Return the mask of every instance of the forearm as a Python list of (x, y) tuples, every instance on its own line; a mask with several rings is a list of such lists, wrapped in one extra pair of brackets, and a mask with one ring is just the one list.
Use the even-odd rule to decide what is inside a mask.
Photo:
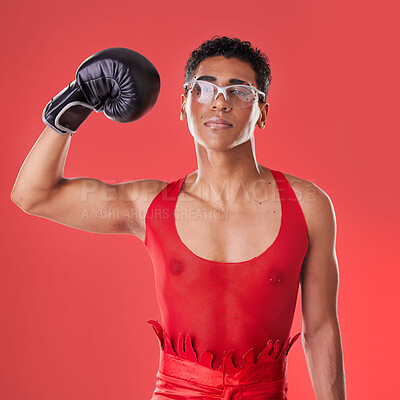
[(311, 335), (306, 334), (301, 338), (306, 359), (309, 373), (317, 400), (346, 400), (345, 380), (345, 376), (342, 347), (339, 324), (337, 322), (333, 322), (318, 332)]
[(54, 131), (50, 127), (46, 127), (32, 148), (25, 160), (19, 172), (11, 194), (11, 199), (17, 204), (25, 209), (42, 200), (57, 186), (61, 179), (63, 174), (71, 137), (70, 135), (61, 135)]

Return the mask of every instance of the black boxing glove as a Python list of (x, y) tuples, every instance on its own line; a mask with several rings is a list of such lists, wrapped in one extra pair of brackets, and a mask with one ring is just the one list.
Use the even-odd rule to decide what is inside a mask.
[(78, 68), (75, 79), (48, 103), (43, 111), (42, 118), (44, 123), (60, 134), (65, 135), (69, 134), (72, 136), (94, 109), (98, 112), (104, 112), (109, 119), (123, 123), (132, 122), (142, 117), (150, 111), (157, 100), (160, 88), (160, 78), (156, 69), (150, 61), (140, 54), (130, 49), (117, 47), (103, 50), (86, 59)]

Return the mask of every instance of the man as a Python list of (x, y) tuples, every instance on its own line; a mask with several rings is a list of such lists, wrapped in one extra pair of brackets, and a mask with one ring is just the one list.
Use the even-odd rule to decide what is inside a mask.
[[(263, 166), (256, 161), (254, 134), (255, 128), (265, 129), (268, 111), (267, 95), (271, 76), (268, 58), (248, 42), (218, 36), (204, 43), (192, 53), (187, 63), (181, 107), (181, 119), (186, 120), (196, 148), (198, 170), (174, 181), (142, 180), (112, 185), (90, 178), (63, 178), (62, 174), (71, 136), (46, 128), (25, 161), (16, 182), (12, 197), (13, 201), (30, 214), (44, 217), (75, 228), (102, 233), (125, 233), (139, 237), (147, 247), (154, 265), (156, 289), (163, 322), (149, 320), (160, 339), (160, 362), (153, 399), (217, 399), (287, 399), (286, 363), (289, 350), (300, 334), (289, 339), (299, 284), (301, 285), (303, 317), (302, 342), (312, 382), (317, 399), (345, 399), (345, 380), (340, 332), (337, 314), (338, 269), (335, 251), (336, 224), (333, 206), (327, 194), (313, 183)], [(97, 219), (98, 212), (104, 210), (110, 219)], [(92, 188), (84, 202), (82, 196), (89, 184)]]

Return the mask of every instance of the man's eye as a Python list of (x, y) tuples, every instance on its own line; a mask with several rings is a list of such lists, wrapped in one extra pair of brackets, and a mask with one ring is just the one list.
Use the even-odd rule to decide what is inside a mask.
[(209, 93), (214, 91), (214, 89), (212, 85), (206, 84), (202, 84), (202, 88), (201, 86), (202, 91)]
[(243, 91), (239, 90), (235, 89), (237, 90), (232, 90), (231, 93), (237, 95), (244, 95), (245, 93)]
[(246, 96), (251, 94), (251, 90), (250, 89), (242, 88), (232, 88), (229, 92), (229, 93), (240, 96)]

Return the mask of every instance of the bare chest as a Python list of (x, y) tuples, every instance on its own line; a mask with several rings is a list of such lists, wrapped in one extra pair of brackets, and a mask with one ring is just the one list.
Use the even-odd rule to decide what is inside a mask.
[(177, 200), (174, 216), (175, 227), (181, 242), (194, 254), (207, 260), (224, 263), (241, 262), (249, 260), (259, 255), (272, 245), (277, 237), (281, 226), (282, 210), (281, 204), (279, 199), (265, 201), (251, 200), (241, 202), (222, 208), (217, 208), (185, 194), (181, 193)]

